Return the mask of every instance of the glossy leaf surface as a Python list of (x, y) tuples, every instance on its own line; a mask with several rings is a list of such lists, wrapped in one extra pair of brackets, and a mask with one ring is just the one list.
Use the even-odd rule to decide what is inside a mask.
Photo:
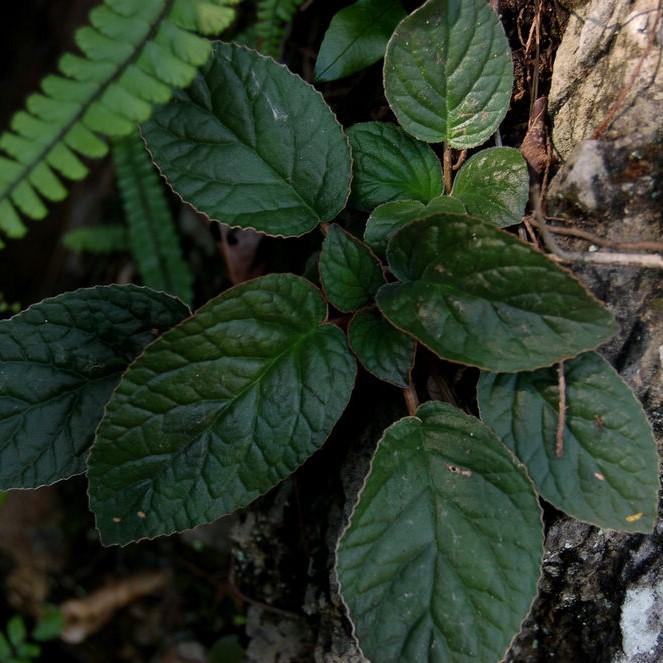
[(332, 224), (323, 243), (319, 264), (321, 282), (330, 302), (340, 311), (350, 312), (370, 302), (378, 289), (385, 281), (381, 266), (368, 247), (341, 228), (338, 224)]
[(559, 405), (558, 375), (554, 368), (516, 374), (482, 374), (477, 391), (482, 417), (523, 462), (542, 497), (571, 516), (600, 527), (635, 532), (651, 532), (656, 521), (659, 484), (659, 462), (652, 432), (640, 404), (631, 391), (605, 359), (596, 353), (587, 353), (565, 363), (567, 408), (563, 455), (558, 458), (555, 452)]
[(469, 213), (497, 226), (502, 227), (520, 223), (529, 197), (529, 177), (526, 163), (518, 150), (511, 148), (497, 147), (484, 150), (472, 156), (460, 169), (454, 180), (452, 195), (461, 200)]
[(395, 232), (412, 221), (440, 212), (466, 213), (464, 205), (458, 200), (449, 196), (443, 195), (434, 198), (426, 205), (417, 201), (401, 200), (383, 204), (377, 207), (371, 214), (367, 222), (364, 235), (364, 239), (369, 246), (381, 256), (386, 253), (388, 241)]
[(399, 0), (359, 0), (353, 4), (341, 10), (334, 16), (322, 42), (315, 67), (315, 77), (317, 81), (324, 82), (346, 77), (371, 65), (384, 57), (387, 43), (396, 26), (406, 14)]
[(327, 310), (318, 290), (302, 278), (280, 273), (247, 282), (223, 293), (198, 310), (194, 316), (159, 339), (128, 370), (110, 401), (90, 456), (89, 467), (91, 506), (104, 542), (119, 543), (175, 532), (205, 523), (244, 506), (288, 476), (321, 446), (348, 403), (357, 369), (340, 328), (323, 323)]
[(612, 317), (570, 274), (558, 267), (542, 254), (505, 232), (468, 215), (439, 214), (410, 224), (396, 233), (389, 244), (388, 257), (392, 271), (403, 283), (385, 285), (378, 292), (376, 300), (385, 317), (394, 325), (412, 335), (442, 358), (498, 372), (513, 372), (538, 368), (596, 347), (610, 338), (616, 330)]
[(385, 61), (385, 90), (388, 101), (403, 128), (418, 139), (428, 142), (447, 142), (451, 147), (463, 149), (481, 145), (497, 128), (508, 110), (513, 82), (513, 68), (510, 49), (502, 25), (486, 0), (430, 0), (400, 23), (388, 45)]
[(351, 348), (365, 369), (381, 380), (403, 388), (407, 387), (409, 383), (409, 377), (414, 361), (416, 345), (414, 340), (391, 325), (377, 310), (367, 309), (358, 312), (352, 319), (348, 328), (348, 338)]
[(413, 139), (395, 124), (378, 122), (367, 122), (353, 125), (348, 131), (354, 162), (354, 177), (352, 187), (351, 203), (358, 208), (367, 211), (385, 202), (403, 199), (412, 199), (427, 203), (442, 192), (442, 175), (440, 162), (429, 146)]
[(333, 219), (345, 205), (350, 188), (351, 166), (349, 146), (340, 126), (319, 93), (301, 79), (273, 60), (240, 46), (217, 42), (210, 62), (187, 91), (177, 94), (170, 103), (159, 109), (143, 129), (149, 148), (162, 172), (183, 199), (211, 218), (235, 226), (254, 229), (271, 235), (294, 236), (309, 232), (321, 222)]
[(430, 402), (420, 406), (415, 417), (403, 418), (385, 431), (349, 525), (341, 539), (337, 555), (337, 570), (342, 594), (364, 654), (375, 663), (461, 663), (498, 661), (517, 631), (535, 595), (541, 557), (543, 536), (540, 509), (530, 481), (495, 435), (481, 422), (444, 403)]
[(189, 308), (170, 296), (135, 286), (108, 286), (80, 290), (45, 300), (8, 320), (0, 322), (0, 488), (34, 488), (84, 472), (86, 455), (106, 404), (122, 373), (135, 358), (158, 334), (179, 322), (189, 314)]

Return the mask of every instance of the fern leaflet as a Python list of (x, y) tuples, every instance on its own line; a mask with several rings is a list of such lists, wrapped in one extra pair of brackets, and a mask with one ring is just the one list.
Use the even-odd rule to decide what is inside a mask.
[(62, 239), (62, 244), (70, 250), (79, 253), (107, 254), (129, 250), (128, 234), (125, 225), (101, 225), (103, 226), (83, 227), (67, 232)]
[(192, 299), (192, 275), (187, 265), (182, 259), (180, 247), (173, 221), (164, 193), (161, 181), (138, 133), (113, 142), (113, 157), (116, 164), (119, 188), (128, 224), (128, 234), (130, 248), (145, 285), (177, 296), (185, 302), (190, 303)]
[(79, 180), (87, 175), (87, 169), (79, 157), (98, 158), (106, 154), (108, 147), (98, 134), (112, 137), (127, 135), (150, 116), (154, 104), (168, 101), (174, 87), (186, 87), (193, 79), (199, 66), (207, 61), (211, 48), (210, 42), (194, 33), (216, 34), (228, 26), (234, 17), (233, 5), (240, 0), (106, 0), (90, 12), (90, 24), (76, 31), (75, 40), (83, 55), (66, 54), (58, 61), (61, 74), (44, 77), (40, 91), (28, 97), (25, 110), (20, 111), (12, 118), (10, 129), (0, 136), (0, 148), (7, 156), (0, 156), (0, 231), (12, 238), (20, 237), (27, 232), (18, 212), (34, 219), (42, 219), (47, 213), (44, 200), (59, 201), (68, 194), (60, 178)]
[(281, 57), (287, 29), (299, 7), (303, 4), (304, 0), (258, 0), (257, 15), (258, 20), (256, 25), (258, 41), (258, 50), (277, 59)]

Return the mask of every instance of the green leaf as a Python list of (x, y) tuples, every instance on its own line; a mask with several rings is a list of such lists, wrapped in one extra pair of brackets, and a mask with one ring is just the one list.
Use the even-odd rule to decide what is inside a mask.
[(404, 129), (418, 139), (428, 142), (446, 142), (453, 148), (466, 149), (482, 144), (498, 128), (508, 109), (513, 83), (513, 68), (509, 44), (499, 19), (486, 0), (430, 0), (399, 24), (387, 48), (385, 63), (385, 92), (390, 105)]
[(180, 93), (167, 105), (159, 109), (142, 129), (150, 150), (163, 174), (185, 200), (213, 219), (232, 225), (280, 236), (296, 236), (309, 232), (321, 222), (332, 220), (344, 208), (350, 187), (351, 161), (348, 143), (340, 126), (319, 93), (301, 79), (271, 59), (237, 45), (215, 43), (212, 59), (187, 92)]
[(353, 125), (348, 131), (354, 160), (354, 178), (352, 184), (351, 203), (359, 209), (368, 211), (385, 202), (402, 199), (412, 199), (427, 203), (442, 192), (442, 175), (440, 162), (430, 147), (411, 138), (395, 124), (378, 122), (367, 122)]
[(396, 26), (406, 15), (399, 0), (359, 0), (353, 4), (341, 10), (334, 16), (322, 42), (315, 67), (315, 80), (323, 82), (331, 81), (351, 75), (383, 59), (388, 41)]
[(90, 227), (83, 227), (67, 232), (62, 239), (63, 246), (77, 253), (85, 253), (106, 254), (125, 251), (129, 250), (128, 234), (125, 225), (101, 225)]
[(8, 660), (9, 660), (12, 655), (12, 649), (4, 634), (0, 630), (0, 660), (3, 663)]
[(17, 614), (10, 618), (7, 624), (7, 633), (9, 640), (14, 647), (18, 648), (21, 644), (25, 642), (27, 635), (25, 624), (22, 617)]
[(446, 404), (430, 402), (420, 406), (415, 417), (403, 418), (385, 431), (349, 525), (341, 539), (337, 555), (337, 571), (343, 597), (365, 656), (378, 663), (448, 663), (493, 662), (500, 659), (513, 636), (517, 633), (535, 595), (543, 540), (540, 508), (529, 480), (494, 434), (479, 421)]
[(378, 289), (385, 281), (381, 265), (367, 246), (344, 230), (337, 224), (332, 224), (323, 243), (319, 264), (321, 283), (331, 304), (341, 311), (350, 312), (370, 302)]
[(370, 309), (360, 311), (353, 316), (348, 329), (348, 338), (350, 346), (365, 369), (381, 380), (403, 388), (408, 387), (410, 372), (414, 363), (416, 345), (415, 341), (392, 326), (378, 311)]
[(42, 301), (9, 320), (0, 322), (0, 488), (33, 488), (84, 472), (86, 455), (105, 406), (123, 371), (155, 336), (177, 323), (190, 313), (181, 302), (163, 294), (130, 285), (99, 287), (80, 290)]
[(611, 315), (569, 274), (540, 253), (511, 235), (473, 217), (465, 215), (439, 214), (410, 224), (396, 233), (389, 244), (388, 259), (394, 275), (405, 283), (384, 285), (377, 293), (377, 303), (387, 319), (398, 328), (412, 335), (442, 358), (498, 372), (513, 372), (539, 368), (599, 346), (615, 333), (616, 327)]
[(288, 29), (299, 7), (303, 4), (304, 0), (258, 0), (256, 9), (257, 21), (255, 25), (256, 35), (255, 43), (263, 54), (271, 56), (277, 60), (281, 58), (284, 43)]
[(75, 40), (82, 55), (65, 54), (58, 63), (59, 74), (46, 76), (41, 83), (41, 91), (27, 97), (26, 108), (13, 115), (9, 129), (0, 136), (0, 149), (8, 156), (0, 158), (0, 231), (10, 237), (21, 237), (27, 232), (18, 211), (33, 219), (41, 219), (47, 215), (46, 201), (60, 201), (68, 195), (60, 177), (79, 180), (86, 176), (88, 168), (81, 158), (100, 158), (107, 153), (107, 144), (98, 134), (109, 136), (127, 135), (148, 118), (155, 103), (164, 103), (171, 97), (172, 87), (186, 87), (193, 79), (199, 66), (206, 62), (212, 47), (210, 41), (192, 33), (217, 34), (231, 23), (236, 13), (231, 6), (238, 0), (105, 0), (90, 12), (90, 24), (76, 31)]
[(466, 211), (462, 203), (458, 199), (443, 195), (433, 198), (426, 206), (417, 201), (405, 200), (385, 203), (377, 207), (371, 214), (367, 222), (364, 234), (364, 240), (378, 255), (383, 256), (386, 252), (389, 239), (401, 228), (413, 221), (436, 213), (445, 212), (464, 214)]
[(559, 458), (555, 453), (559, 406), (558, 373), (552, 368), (517, 374), (482, 374), (478, 388), (478, 398), (482, 417), (525, 464), (542, 497), (561, 510), (576, 518), (603, 528), (650, 533), (656, 523), (659, 482), (659, 460), (651, 428), (639, 403), (632, 392), (606, 360), (596, 353), (587, 353), (565, 363), (567, 409), (565, 421), (563, 455)]
[(340, 328), (323, 323), (327, 310), (318, 290), (302, 278), (280, 273), (247, 282), (228, 290), (199, 309), (194, 316), (160, 338), (128, 369), (109, 403), (89, 459), (90, 499), (103, 540), (107, 543), (125, 543), (197, 526), (246, 505), (288, 476), (323, 444), (348, 402), (357, 369)]
[(118, 185), (129, 230), (128, 235), (131, 250), (144, 284), (153, 289), (165, 291), (178, 297), (184, 302), (191, 303), (193, 296), (193, 275), (182, 257), (182, 252), (172, 216), (162, 187), (162, 183), (139, 135), (135, 133), (113, 143), (113, 156), (117, 171)]
[(37, 641), (43, 642), (58, 638), (65, 626), (65, 618), (62, 612), (57, 607), (48, 607), (35, 626), (32, 632), (32, 638)]
[(216, 641), (208, 653), (208, 659), (209, 663), (245, 663), (246, 659), (246, 653), (244, 649), (241, 645), (237, 636), (236, 635), (225, 636)]
[(517, 224), (521, 222), (529, 196), (529, 178), (527, 164), (518, 150), (511, 148), (497, 147), (484, 150), (472, 156), (462, 167), (455, 177), (452, 194), (463, 202), (468, 212), (499, 227)]

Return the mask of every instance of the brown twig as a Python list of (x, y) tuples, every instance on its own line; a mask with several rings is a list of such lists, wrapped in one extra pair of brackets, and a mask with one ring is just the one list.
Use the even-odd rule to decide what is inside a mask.
[(410, 380), (410, 384), (403, 391), (404, 398), (406, 405), (407, 411), (410, 416), (415, 416), (417, 409), (419, 405), (419, 401), (417, 393), (415, 388), (412, 382)]
[(596, 245), (614, 249), (644, 251), (663, 252), (663, 242), (649, 241), (614, 241), (603, 238), (586, 231), (579, 229), (547, 225), (547, 229), (552, 233), (562, 235), (571, 236), (586, 240)]
[(468, 150), (464, 148), (460, 153), (456, 161), (453, 165), (452, 169), (455, 171), (459, 170), (465, 161), (467, 157)]
[(446, 143), (444, 144), (443, 161), (443, 173), (445, 193), (450, 194), (452, 190), (452, 176), (453, 168), (451, 147)]
[(555, 454), (557, 458), (562, 458), (564, 453), (564, 434), (566, 426), (566, 384), (564, 363), (562, 360), (558, 365), (558, 380), (559, 400), (558, 417), (556, 433), (556, 437)]

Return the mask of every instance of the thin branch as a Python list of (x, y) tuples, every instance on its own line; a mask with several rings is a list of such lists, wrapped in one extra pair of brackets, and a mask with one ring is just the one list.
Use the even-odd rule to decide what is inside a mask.
[(419, 401), (417, 393), (415, 388), (411, 380), (409, 384), (403, 391), (404, 398), (406, 405), (407, 411), (410, 416), (415, 416), (417, 409), (419, 405)]
[(449, 145), (445, 142), (444, 146), (443, 159), (443, 173), (445, 193), (450, 194), (452, 190), (452, 174), (453, 170), (452, 155), (452, 151)]
[(564, 363), (562, 360), (558, 365), (558, 379), (559, 401), (558, 417), (556, 433), (556, 439), (555, 454), (557, 458), (562, 458), (564, 453), (564, 434), (566, 426), (566, 384)]
[(547, 229), (551, 232), (557, 234), (571, 236), (586, 240), (596, 245), (614, 249), (629, 250), (651, 251), (656, 252), (663, 252), (663, 242), (649, 241), (612, 241), (608, 239), (600, 237), (589, 232), (579, 229), (547, 225)]

